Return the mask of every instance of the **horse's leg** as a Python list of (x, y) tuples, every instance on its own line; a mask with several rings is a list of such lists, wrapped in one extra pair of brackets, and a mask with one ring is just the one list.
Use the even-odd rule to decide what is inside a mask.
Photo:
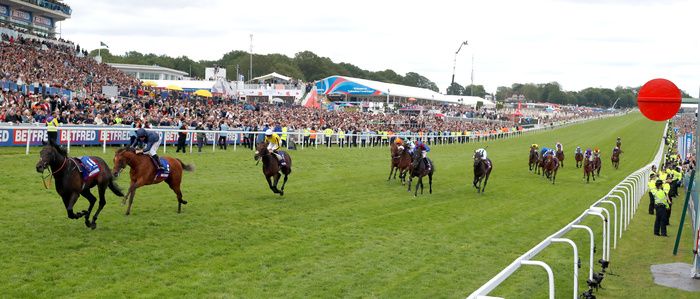
[(387, 180), (388, 181), (390, 180), (394, 171), (394, 169), (393, 162), (390, 169), (390, 173), (389, 176)]
[(99, 201), (98, 207), (94, 215), (93, 216), (91, 225), (91, 229), (95, 229), (96, 227), (96, 221), (98, 217), (98, 216), (106, 204), (105, 193), (107, 187), (103, 185), (99, 185), (98, 187)]
[(281, 177), (279, 172), (274, 175), (274, 179), (273, 186), (277, 192), (275, 193), (281, 193), (281, 191), (277, 188), (278, 184), (280, 177)]
[(276, 187), (273, 187), (271, 179), (270, 179), (271, 177), (266, 175), (266, 179), (268, 183), (269, 188), (276, 194), (278, 193), (275, 188)]
[(174, 177), (172, 175), (171, 173), (171, 177), (169, 177), (170, 180), (167, 182), (169, 186), (174, 192), (176, 196), (178, 203), (178, 213), (181, 213), (181, 205), (183, 204), (187, 204), (187, 202), (182, 199), (182, 193), (180, 187), (181, 180), (180, 179), (170, 179)]
[(85, 225), (90, 228), (91, 226), (90, 217), (89, 217), (91, 213), (95, 203), (96, 203), (97, 199), (90, 191), (90, 189), (84, 189), (81, 193), (82, 196), (86, 198), (89, 202), (89, 206), (87, 211), (84, 215), (85, 221)]
[(423, 180), (423, 176), (420, 176), (419, 178), (419, 182), (421, 189), (421, 196), (423, 193), (424, 187)]
[(411, 187), (413, 175), (412, 173), (407, 173), (409, 178), (408, 181), (408, 187), (407, 192), (410, 192), (411, 191)]
[(72, 219), (76, 219), (81, 218), (84, 213), (82, 212), (77, 213), (77, 214), (73, 212), (73, 206), (77, 200), (80, 195), (79, 193), (71, 193), (71, 194), (63, 196), (62, 197), (64, 204), (65, 205), (68, 218)]
[(139, 181), (134, 181), (130, 186), (128, 193), (129, 195), (128, 203), (127, 208), (125, 215), (130, 215), (131, 210), (135, 194), (135, 190), (141, 185), (137, 182)]
[(556, 183), (555, 182), (557, 170), (554, 170), (552, 174), (552, 184)]
[(418, 178), (415, 188), (414, 193), (414, 197), (417, 197), (417, 195), (419, 187), (420, 182), (422, 178), (423, 177), (418, 176)]
[(481, 191), (482, 193), (486, 191), (485, 190), (490, 174), (490, 172), (487, 172), (485, 175), (483, 185)]
[(281, 196), (284, 195), (284, 190), (286, 183), (288, 179), (288, 174), (284, 173), (284, 176), (283, 183), (280, 190), (280, 194)]

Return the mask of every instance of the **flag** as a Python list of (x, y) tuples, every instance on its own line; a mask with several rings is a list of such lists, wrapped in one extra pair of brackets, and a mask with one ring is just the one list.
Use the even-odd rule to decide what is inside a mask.
[(109, 48), (108, 45), (103, 42), (100, 42), (100, 46), (103, 47), (101, 46), (108, 48)]

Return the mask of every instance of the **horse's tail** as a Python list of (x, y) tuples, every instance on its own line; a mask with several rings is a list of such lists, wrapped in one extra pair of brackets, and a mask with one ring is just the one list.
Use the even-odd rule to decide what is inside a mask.
[(114, 178), (112, 177), (108, 185), (109, 189), (116, 195), (120, 197), (124, 197), (125, 196), (122, 191), (120, 187), (114, 182)]
[(194, 171), (195, 169), (194, 165), (190, 164), (186, 164), (179, 159), (176, 160), (182, 165), (183, 169), (184, 170), (190, 172)]

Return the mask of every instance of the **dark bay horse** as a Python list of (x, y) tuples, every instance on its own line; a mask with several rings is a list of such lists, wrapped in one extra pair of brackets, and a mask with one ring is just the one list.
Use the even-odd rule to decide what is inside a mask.
[(530, 148), (529, 157), (529, 171), (533, 171), (533, 168), (538, 168), (539, 157), (539, 153), (537, 149), (533, 147)]
[(579, 168), (583, 166), (583, 161), (584, 157), (583, 153), (577, 153), (575, 154), (576, 168)]
[[(477, 193), (485, 192), (485, 188), (487, 184), (489, 177), (493, 167), (490, 158), (482, 159), (481, 153), (475, 152), (473, 159), (474, 159), (474, 175), (473, 186), (477, 189)], [(483, 187), (481, 184), (483, 179)]]
[(552, 181), (553, 185), (555, 182), (556, 176), (559, 166), (559, 160), (554, 156), (553, 155), (549, 155), (546, 159), (544, 164), (544, 172), (547, 178)]
[[(267, 143), (258, 143), (254, 157), (256, 161), (261, 159), (263, 163), (262, 170), (270, 189), (277, 194), (284, 195), (284, 188), (288, 179), (288, 175), (292, 172), (292, 162), (291, 158), (287, 152), (284, 152), (284, 158), (287, 166), (282, 167), (280, 166), (277, 158), (267, 150)], [(278, 182), (281, 176), (280, 171), (284, 176), (283, 184), (280, 189), (277, 188)], [(274, 179), (274, 184), (272, 180), (272, 179)]]
[[(73, 219), (85, 218), (85, 225), (91, 229), (95, 229), (98, 216), (106, 203), (105, 196), (106, 189), (109, 188), (112, 192), (118, 196), (124, 196), (121, 190), (116, 184), (108, 166), (103, 159), (93, 156), (89, 158), (97, 163), (100, 169), (97, 175), (84, 181), (80, 169), (79, 162), (77, 159), (68, 157), (66, 152), (56, 144), (51, 143), (43, 147), (40, 153), (40, 159), (36, 165), (36, 172), (43, 173), (48, 168), (55, 180), (55, 188), (57, 192), (62, 198), (64, 205), (66, 209), (68, 218)], [(77, 213), (73, 213), (73, 208), (80, 195), (86, 198), (89, 202), (88, 210), (84, 210)], [(97, 210), (93, 216), (92, 221), (89, 218), (95, 203), (97, 200), (90, 190), (97, 185), (100, 200)]]
[(170, 166), (170, 174), (165, 178), (157, 174), (157, 169), (151, 157), (145, 154), (137, 154), (133, 148), (121, 148), (116, 151), (114, 159), (114, 176), (117, 177), (127, 164), (130, 168), (130, 186), (128, 191), (121, 204), (125, 204), (128, 198), (128, 206), (125, 214), (129, 215), (131, 211), (136, 189), (142, 186), (156, 184), (165, 181), (176, 195), (178, 203), (178, 213), (181, 213), (181, 204), (187, 204), (188, 202), (182, 199), (182, 193), (180, 187), (183, 175), (183, 171), (194, 171), (194, 167), (183, 163), (180, 159), (166, 156), (162, 158), (167, 160)]
[(432, 178), (435, 168), (433, 161), (429, 161), (431, 166), (429, 170), (421, 155), (420, 151), (416, 150), (416, 151), (413, 155), (412, 163), (408, 172), (409, 177), (408, 186), (408, 192), (412, 191), (411, 190), (411, 186), (413, 177), (419, 177), (415, 187), (415, 191), (414, 196), (417, 196), (418, 191), (418, 187), (420, 186), (421, 194), (423, 194), (423, 177), (427, 175), (429, 182), (429, 193), (432, 194)]
[(593, 179), (594, 182), (595, 180), (595, 160), (591, 159), (592, 158), (588, 158), (583, 162), (584, 178), (585, 178), (587, 183), (590, 181), (591, 175)]
[(622, 152), (622, 150), (618, 148), (614, 148), (611, 157), (611, 161), (614, 168), (617, 169), (618, 169), (619, 165), (620, 157), (619, 157)]

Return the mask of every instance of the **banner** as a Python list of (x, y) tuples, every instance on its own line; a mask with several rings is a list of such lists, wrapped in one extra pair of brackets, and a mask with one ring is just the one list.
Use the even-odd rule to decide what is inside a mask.
[(51, 18), (40, 16), (35, 16), (34, 19), (34, 23), (40, 26), (46, 27), (50, 27), (49, 28), (53, 26), (53, 21)]
[(9, 7), (5, 5), (0, 5), (0, 15), (9, 16)]
[[(59, 129), (59, 142), (64, 145), (68, 144), (69, 139), (71, 145), (102, 145), (104, 141), (108, 145), (128, 145), (130, 142), (130, 131), (114, 131), (107, 128), (98, 130), (94, 129), (81, 129), (78, 127), (65, 127)], [(26, 146), (28, 140), (31, 146), (41, 145), (46, 139), (46, 130), (38, 128), (34, 130), (26, 129), (0, 129), (0, 146)], [(157, 132), (161, 135), (162, 144), (174, 145), (177, 141), (178, 137), (178, 132)], [(243, 134), (231, 132), (227, 134), (227, 144), (241, 144)], [(219, 134), (209, 133), (205, 133), (206, 139), (204, 143), (210, 145), (215, 142), (218, 143)], [(191, 136), (194, 136), (193, 142), (196, 146), (197, 141), (196, 134), (189, 133), (185, 143), (189, 145)]]
[(692, 133), (687, 133), (686, 132), (684, 145), (685, 149), (683, 157), (685, 159), (688, 154), (692, 154), (693, 146), (692, 148), (693, 141), (693, 137)]
[(23, 11), (15, 9), (13, 9), (12, 12), (12, 18), (22, 21), (26, 22), (30, 22), (32, 21), (32, 17), (30, 12)]

